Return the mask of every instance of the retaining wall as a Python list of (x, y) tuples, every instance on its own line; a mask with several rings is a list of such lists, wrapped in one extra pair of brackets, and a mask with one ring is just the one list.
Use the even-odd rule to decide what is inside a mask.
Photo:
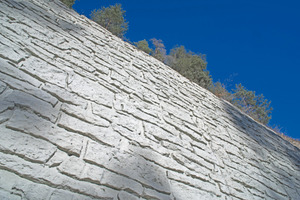
[(267, 128), (248, 117), (231, 105), (191, 82), (160, 62), (111, 34), (95, 23), (67, 8), (57, 0), (0, 0), (0, 199), (114, 199), (118, 200), (137, 199), (171, 199), (175, 200), (200, 199), (224, 199), (228, 200), (243, 199), (300, 199), (300, 151)]

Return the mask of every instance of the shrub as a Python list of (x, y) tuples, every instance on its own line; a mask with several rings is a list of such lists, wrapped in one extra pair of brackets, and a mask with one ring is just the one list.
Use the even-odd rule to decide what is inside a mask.
[(73, 4), (74, 6), (75, 0), (61, 0), (64, 4), (70, 8), (72, 8)]
[(128, 29), (128, 21), (127, 23), (124, 17), (126, 11), (122, 10), (121, 4), (115, 4), (114, 6), (104, 7), (100, 9), (92, 11), (91, 15), (91, 19), (102, 26), (113, 34), (121, 38), (123, 38), (124, 35)]
[(232, 99), (232, 95), (226, 88), (224, 84), (218, 81), (218, 82), (213, 83), (208, 89), (217, 96), (221, 98), (230, 102)]
[(212, 80), (208, 70), (207, 69), (207, 64), (205, 56), (206, 55), (196, 54), (192, 52), (191, 51), (187, 52), (184, 46), (182, 46), (171, 49), (170, 55), (168, 56), (167, 63), (168, 65), (190, 80), (205, 88), (209, 88), (212, 84)]
[(148, 42), (144, 39), (145, 40), (142, 40), (138, 42), (133, 43), (137, 46), (138, 50), (139, 49), (145, 52), (145, 53), (149, 54), (153, 51), (152, 50), (149, 46)]
[(254, 91), (247, 90), (245, 87), (240, 84), (236, 85), (236, 89), (234, 90), (232, 103), (256, 120), (264, 124), (268, 124), (268, 123), (271, 118), (271, 113), (273, 109), (270, 105), (271, 102), (266, 99), (265, 98), (262, 94), (257, 96)]

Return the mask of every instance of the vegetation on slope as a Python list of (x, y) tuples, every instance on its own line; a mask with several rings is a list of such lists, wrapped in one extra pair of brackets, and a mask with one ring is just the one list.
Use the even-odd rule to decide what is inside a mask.
[(61, 0), (64, 4), (70, 8), (74, 5), (75, 1), (76, 0)]
[(125, 33), (128, 29), (128, 22), (126, 22), (125, 17), (125, 12), (122, 8), (121, 4), (117, 4), (107, 7), (103, 7), (100, 9), (92, 11), (91, 15), (91, 19), (102, 26), (113, 34), (121, 38), (123, 38)]
[(207, 68), (206, 56), (201, 54), (196, 54), (190, 51), (187, 51), (184, 46), (176, 47), (170, 50), (170, 54), (167, 55), (161, 40), (151, 39), (155, 49), (151, 49), (147, 41), (143, 40), (135, 43), (138, 48), (155, 57), (169, 66), (190, 80), (205, 88), (209, 90), (217, 96), (232, 103), (241, 110), (252, 117), (255, 120), (266, 125), (268, 124), (271, 118), (271, 114), (273, 109), (274, 108), (270, 107), (271, 102), (266, 99), (262, 94), (256, 96), (256, 92), (247, 89), (243, 86), (241, 84), (237, 84), (235, 89), (228, 91), (223, 83), (219, 82), (213, 83), (213, 80)]
[[(190, 80), (207, 89), (219, 97), (230, 102), (242, 111), (250, 116), (255, 120), (270, 127), (269, 121), (270, 121), (273, 108), (270, 107), (271, 101), (266, 100), (263, 94), (257, 95), (255, 91), (248, 90), (241, 84), (236, 84), (236, 88), (230, 91), (227, 90), (224, 84), (219, 81), (218, 82), (214, 82), (207, 68), (206, 56), (202, 54), (197, 54), (187, 50), (184, 46), (177, 46), (170, 50), (170, 54), (168, 55), (162, 40), (154, 38), (150, 39), (153, 47), (152, 49), (146, 39), (134, 43), (137, 48), (154, 57), (172, 68)], [(107, 7), (103, 7), (100, 9), (92, 11), (91, 15), (91, 19), (99, 24), (117, 36), (124, 39), (124, 35), (128, 29), (128, 23), (125, 19), (125, 12), (122, 8), (121, 4), (117, 4)], [(296, 146), (300, 147), (300, 141), (288, 137), (281, 133), (280, 129), (272, 128), (276, 133)], [(71, 8), (75, 1), (75, 0), (60, 0)]]

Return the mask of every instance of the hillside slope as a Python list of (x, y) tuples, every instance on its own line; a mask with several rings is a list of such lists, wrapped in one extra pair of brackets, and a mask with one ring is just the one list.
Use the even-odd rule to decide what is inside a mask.
[(95, 23), (67, 8), (57, 0), (0, 0), (0, 160), (0, 199), (115, 199), (119, 200), (136, 199), (171, 199), (176, 200), (203, 199), (300, 199), (300, 150), (284, 140), (267, 128), (241, 113), (236, 108), (178, 74), (167, 66), (111, 34)]

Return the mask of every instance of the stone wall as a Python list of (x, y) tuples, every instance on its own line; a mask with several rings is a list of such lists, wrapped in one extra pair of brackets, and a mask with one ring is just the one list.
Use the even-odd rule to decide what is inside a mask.
[(67, 8), (57, 0), (0, 0), (0, 199), (114, 199), (118, 200), (137, 199), (171, 199), (175, 200), (200, 199), (224, 199), (228, 200), (243, 199), (300, 199), (300, 150), (273, 133), (272, 131), (243, 114), (239, 110), (183, 77), (165, 65), (111, 34), (95, 23)]

